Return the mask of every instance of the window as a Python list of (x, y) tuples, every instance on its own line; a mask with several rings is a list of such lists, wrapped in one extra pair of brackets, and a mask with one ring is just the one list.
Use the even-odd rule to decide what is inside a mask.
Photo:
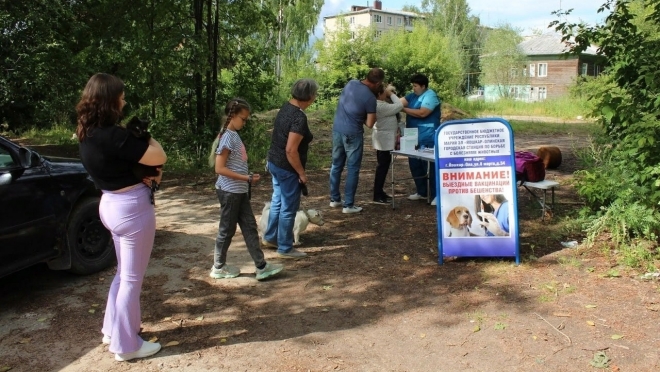
[(402, 25), (402, 17), (397, 17), (397, 25), (400, 26)]
[(518, 98), (519, 94), (519, 87), (515, 86), (513, 86), (509, 88), (509, 94), (510, 98)]
[(382, 16), (378, 14), (374, 14), (373, 17), (373, 22), (376, 23), (382, 23)]
[(0, 168), (9, 168), (15, 166), (16, 164), (13, 160), (9, 151), (1, 147), (0, 148)]
[(410, 26), (408, 27), (412, 26), (412, 18), (410, 17), (406, 17), (405, 20), (405, 26)]
[(381, 36), (382, 32), (383, 31), (377, 30), (375, 33), (375, 37), (378, 38)]
[(353, 16), (352, 15), (349, 19), (349, 24), (354, 24), (355, 22), (355, 20)]
[(529, 76), (531, 77), (535, 77), (535, 64), (530, 64), (529, 67)]
[(580, 75), (582, 76), (586, 76), (588, 72), (588, 63), (582, 63), (581, 68)]
[(355, 38), (355, 32), (351, 32), (350, 35), (351, 33), (351, 40), (354, 40)]
[(541, 100), (545, 100), (547, 97), (547, 91), (546, 87), (538, 87), (538, 99)]
[(387, 18), (387, 23), (388, 25), (392, 25), (392, 18), (393, 17), (389, 16)]
[(595, 65), (594, 68), (594, 76), (596, 76), (600, 75), (601, 71), (601, 66), (599, 65)]
[(547, 63), (539, 63), (538, 66), (538, 76), (541, 77), (546, 77), (548, 73), (548, 68)]
[(518, 74), (518, 70), (515, 68), (511, 68), (510, 73), (510, 77), (513, 78), (517, 78)]

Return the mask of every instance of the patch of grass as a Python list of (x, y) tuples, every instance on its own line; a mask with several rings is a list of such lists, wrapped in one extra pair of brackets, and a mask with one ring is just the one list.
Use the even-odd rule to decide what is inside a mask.
[(604, 275), (603, 273), (603, 277), (608, 278), (616, 278), (621, 277), (619, 270), (615, 269), (609, 269)]
[(468, 313), (467, 315), (468, 319), (477, 322), (478, 324), (482, 324), (485, 320), (487, 316), (487, 314), (481, 311), (474, 311), (476, 312)]
[(569, 266), (577, 268), (581, 267), (582, 263), (578, 258), (574, 257), (559, 256), (557, 260), (561, 266)]
[(494, 329), (497, 330), (505, 330), (507, 328), (507, 324), (502, 322), (497, 322), (496, 324), (495, 322)]
[(574, 120), (579, 116), (586, 118), (590, 115), (591, 109), (586, 99), (578, 99), (566, 96), (561, 98), (552, 99), (536, 102), (526, 102), (508, 99), (502, 99), (494, 102), (476, 101), (469, 101), (466, 99), (459, 99), (451, 103), (465, 111), (481, 116), (496, 115), (500, 116), (505, 115), (538, 116), (554, 117), (569, 120)]
[(546, 294), (539, 296), (539, 302), (544, 303), (554, 302), (555, 300), (555, 296), (545, 295)]
[(525, 121), (511, 120), (510, 123), (515, 135), (563, 135), (586, 136), (594, 136), (600, 133), (601, 129), (598, 124), (588, 122), (576, 124), (562, 123), (550, 123), (534, 121)]
[(56, 124), (48, 128), (31, 128), (21, 133), (20, 136), (23, 137), (30, 138), (30, 142), (36, 145), (54, 144), (59, 145), (77, 143), (76, 139), (71, 137), (75, 131), (75, 125)]

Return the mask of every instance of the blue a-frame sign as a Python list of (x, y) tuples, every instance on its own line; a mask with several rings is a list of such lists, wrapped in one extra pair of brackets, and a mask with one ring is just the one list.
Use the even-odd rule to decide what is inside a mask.
[(501, 118), (484, 118), (444, 122), (435, 132), (435, 154), (437, 205), (438, 261), (441, 265), (445, 257), (515, 257), (516, 264), (520, 263), (519, 231), (517, 209), (517, 193), (515, 169), (513, 132), (509, 123)]

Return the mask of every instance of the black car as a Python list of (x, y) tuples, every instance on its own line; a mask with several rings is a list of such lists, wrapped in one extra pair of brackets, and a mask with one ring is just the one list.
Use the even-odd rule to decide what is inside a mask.
[(102, 223), (99, 216), (99, 205), (101, 193), (95, 186), (79, 160), (41, 156), (36, 152), (0, 136), (0, 277), (41, 262), (46, 262), (51, 269), (68, 271), (78, 274), (90, 274), (101, 270), (115, 263), (116, 259), (113, 242), (109, 232)]

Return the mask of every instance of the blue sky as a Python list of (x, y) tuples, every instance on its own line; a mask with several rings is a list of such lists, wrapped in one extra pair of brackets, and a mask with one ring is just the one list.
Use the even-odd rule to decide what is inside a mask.
[[(574, 9), (568, 21), (583, 21), (592, 25), (603, 21), (607, 14), (603, 13), (598, 14), (597, 10), (607, 0), (467, 0), (472, 14), (480, 17), (481, 23), (487, 26), (497, 26), (504, 23), (509, 23), (514, 27), (522, 29), (524, 34), (531, 34), (534, 29), (549, 31), (546, 25), (557, 18), (550, 13), (559, 9)], [(364, 6), (368, 4), (373, 6), (373, 0), (325, 0), (319, 21), (315, 31), (315, 36), (320, 39), (323, 34), (322, 28), (323, 22), (323, 17), (349, 11), (351, 5), (359, 5)], [(399, 10), (405, 5), (421, 6), (421, 0), (382, 0), (383, 9), (392, 9)]]

